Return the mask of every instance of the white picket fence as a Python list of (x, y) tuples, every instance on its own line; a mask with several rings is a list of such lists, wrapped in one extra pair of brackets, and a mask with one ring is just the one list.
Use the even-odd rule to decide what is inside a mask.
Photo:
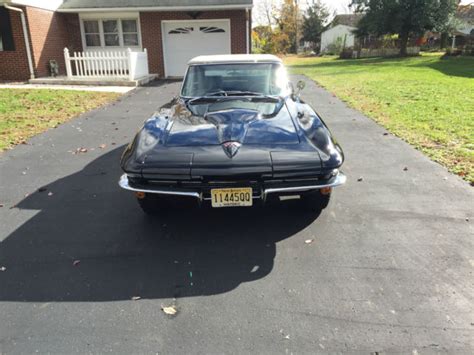
[(145, 76), (149, 75), (147, 50), (145, 49), (141, 52), (135, 52), (130, 49), (122, 51), (101, 51), (79, 52), (74, 52), (70, 54), (69, 50), (65, 47), (64, 52), (66, 66), (66, 70), (68, 79), (102, 79), (100, 78), (123, 80), (136, 80)]

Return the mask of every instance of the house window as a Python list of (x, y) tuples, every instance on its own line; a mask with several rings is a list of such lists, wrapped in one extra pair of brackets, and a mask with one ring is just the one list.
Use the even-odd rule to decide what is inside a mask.
[(87, 46), (90, 47), (100, 47), (101, 45), (101, 38), (100, 34), (99, 21), (84, 21), (84, 25), (85, 41)]
[(169, 34), (187, 34), (194, 30), (194, 28), (192, 27), (180, 27), (169, 31)]
[(224, 33), (225, 31), (224, 29), (216, 27), (200, 27), (200, 31), (204, 32), (205, 33)]
[(0, 51), (14, 51), (15, 49), (12, 29), (11, 25), (9, 12), (4, 8), (0, 6)]
[(99, 19), (97, 20), (83, 20), (84, 37), (84, 41), (87, 47), (131, 47), (140, 45), (138, 24), (136, 19)]
[(121, 20), (123, 39), (124, 46), (138, 46), (139, 44), (138, 31), (137, 21), (135, 20)]
[(101, 22), (103, 23), (104, 41), (105, 46), (120, 46), (119, 35), (118, 21), (116, 20), (108, 20)]

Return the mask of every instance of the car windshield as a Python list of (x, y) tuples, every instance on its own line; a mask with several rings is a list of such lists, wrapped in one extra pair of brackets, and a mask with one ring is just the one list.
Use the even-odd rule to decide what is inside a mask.
[(191, 97), (237, 95), (267, 95), (284, 96), (289, 92), (288, 87), (288, 81), (286, 71), (282, 64), (274, 63), (254, 63), (240, 64), (222, 64), (200, 65), (193, 65), (189, 67), (183, 86), (181, 95), (185, 97)]
[(211, 102), (207, 102), (194, 104), (188, 106), (190, 110), (194, 115), (199, 116), (205, 116), (207, 113), (219, 111), (235, 109), (244, 109), (255, 110), (259, 112), (264, 116), (272, 116), (278, 113), (282, 106), (284, 102), (282, 101), (270, 102), (260, 101), (256, 101), (245, 98), (240, 98), (236, 97), (229, 100), (222, 100)]

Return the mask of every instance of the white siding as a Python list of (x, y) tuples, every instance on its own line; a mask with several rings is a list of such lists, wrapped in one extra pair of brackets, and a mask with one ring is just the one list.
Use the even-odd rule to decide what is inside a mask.
[(330, 45), (337, 42), (339, 37), (344, 44), (344, 37), (346, 37), (346, 47), (350, 47), (354, 46), (354, 41), (355, 37), (352, 31), (356, 30), (356, 28), (344, 25), (337, 25), (322, 33), (321, 42), (321, 52), (325, 52)]

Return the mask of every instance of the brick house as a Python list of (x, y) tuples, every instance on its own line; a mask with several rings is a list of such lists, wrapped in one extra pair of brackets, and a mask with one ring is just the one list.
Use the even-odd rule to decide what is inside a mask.
[(238, 54), (250, 52), (251, 14), (252, 0), (53, 0), (0, 0), (0, 80), (22, 80), (50, 76), (48, 62), (53, 59), (59, 64), (59, 75), (66, 75), (64, 48), (68, 48), (70, 52), (101, 53), (123, 51), (129, 48), (133, 51), (143, 51), (146, 47), (149, 71), (161, 77), (179, 77), (183, 75), (187, 61), (194, 56), (204, 54)]

